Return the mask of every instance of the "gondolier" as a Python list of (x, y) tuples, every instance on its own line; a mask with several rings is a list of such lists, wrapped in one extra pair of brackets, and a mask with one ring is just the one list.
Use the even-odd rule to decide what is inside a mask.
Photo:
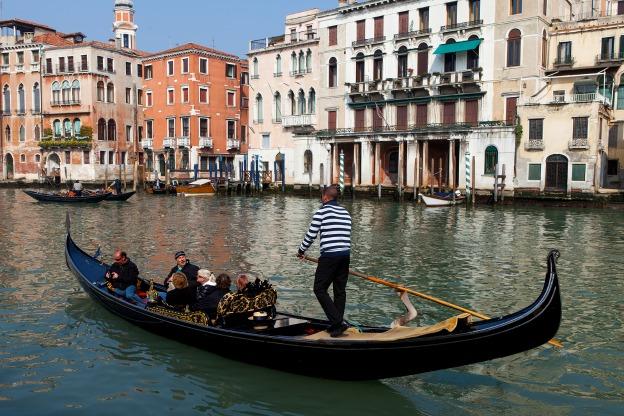
[[(315, 275), (314, 292), (325, 313), (331, 324), (328, 332), (333, 337), (338, 337), (349, 327), (343, 320), (346, 301), (346, 286), (348, 278), (350, 260), (351, 238), (351, 217), (346, 209), (338, 205), (337, 199), (338, 195), (337, 187), (332, 185), (324, 190), (322, 198), (323, 205), (314, 215), (309, 228), (298, 250), (298, 257), (302, 258), (320, 232), (320, 256)], [(330, 285), (333, 286), (334, 300), (329, 296), (328, 291)]]

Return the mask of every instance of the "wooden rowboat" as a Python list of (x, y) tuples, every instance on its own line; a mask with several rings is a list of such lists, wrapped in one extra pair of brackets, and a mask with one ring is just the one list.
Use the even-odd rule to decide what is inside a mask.
[(53, 193), (46, 193), (28, 190), (24, 190), (25, 193), (38, 201), (43, 202), (72, 203), (98, 203), (108, 198), (111, 193), (90, 194), (84, 191), (82, 196), (68, 196), (67, 194)]
[(452, 194), (444, 195), (445, 196), (437, 195), (427, 195), (419, 194), (419, 196), (426, 206), (431, 207), (436, 207), (449, 206), (461, 204), (465, 203), (465, 197), (461, 196), (457, 196), (453, 197)]
[(199, 179), (187, 185), (178, 185), (176, 188), (178, 195), (183, 196), (191, 196), (214, 195), (216, 192), (216, 190), (212, 183), (207, 179)]
[(265, 325), (255, 325), (251, 322), (242, 322), (233, 327), (213, 326), (180, 312), (169, 312), (161, 306), (157, 307), (137, 305), (112, 293), (105, 287), (104, 278), (107, 267), (78, 247), (69, 234), (69, 220), (65, 246), (66, 263), (86, 293), (96, 302), (114, 314), (142, 328), (190, 345), (241, 361), (296, 373), (333, 379), (362, 380), (395, 377), (465, 365), (507, 356), (538, 347), (553, 338), (557, 331), (561, 320), (561, 305), (556, 263), (559, 254), (555, 249), (547, 256), (548, 269), (542, 291), (536, 301), (522, 310), (505, 316), (469, 323), (464, 318), (455, 320), (455, 326), (442, 325), (420, 328), (401, 327), (393, 329), (382, 327), (360, 327), (361, 332), (334, 339), (327, 335), (328, 321), (284, 313), (279, 313)]

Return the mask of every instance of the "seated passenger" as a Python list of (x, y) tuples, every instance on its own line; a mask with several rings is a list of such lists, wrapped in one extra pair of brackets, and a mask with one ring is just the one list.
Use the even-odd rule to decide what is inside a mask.
[(195, 285), (190, 285), (185, 274), (181, 272), (177, 272), (172, 275), (169, 284), (169, 288), (166, 297), (166, 302), (172, 306), (184, 306), (192, 304), (196, 301), (195, 289), (196, 289)]
[(244, 288), (248, 285), (249, 281), (249, 279), (246, 274), (241, 274), (237, 277), (236, 281), (236, 285), (238, 290), (238, 292), (242, 292)]
[(176, 265), (171, 269), (164, 282), (165, 285), (168, 285), (169, 281), (175, 272), (179, 272), (184, 273), (187, 278), (189, 283), (195, 283), (197, 280), (197, 272), (199, 271), (199, 267), (190, 263), (186, 256), (184, 251), (179, 251), (175, 253)]
[(124, 251), (117, 249), (114, 253), (114, 261), (106, 275), (107, 282), (110, 283), (110, 287), (115, 293), (128, 299), (136, 302), (141, 305), (143, 305), (147, 302), (136, 294), (136, 286), (139, 273), (137, 266), (129, 259)]
[(209, 317), (213, 318), (215, 317), (218, 304), (225, 294), (229, 293), (231, 281), (227, 274), (221, 274), (216, 278), (209, 270), (203, 269), (198, 272), (198, 286), (196, 292), (196, 303), (191, 306), (191, 310), (200, 310), (205, 312)]

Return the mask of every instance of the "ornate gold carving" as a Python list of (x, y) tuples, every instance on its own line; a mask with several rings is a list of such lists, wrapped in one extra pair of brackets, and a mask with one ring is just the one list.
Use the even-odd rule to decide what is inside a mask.
[(174, 310), (160, 305), (148, 305), (146, 309), (157, 314), (172, 318), (178, 319), (184, 321), (206, 326), (209, 326), (209, 318), (204, 312), (200, 311), (191, 312)]

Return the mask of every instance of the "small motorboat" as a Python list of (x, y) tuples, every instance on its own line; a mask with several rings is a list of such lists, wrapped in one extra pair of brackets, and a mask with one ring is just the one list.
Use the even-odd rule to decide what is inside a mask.
[(216, 193), (216, 189), (209, 179), (200, 179), (185, 185), (178, 185), (176, 188), (177, 194), (181, 196), (194, 196), (213, 195)]
[(364, 326), (342, 337), (332, 339), (327, 332), (330, 324), (325, 320), (278, 312), (260, 323), (246, 319), (233, 326), (216, 323), (200, 316), (203, 312), (185, 312), (170, 309), (159, 304), (140, 305), (119, 296), (107, 289), (104, 276), (108, 266), (79, 248), (71, 237), (68, 217), (65, 245), (66, 264), (86, 293), (97, 303), (114, 314), (142, 328), (184, 343), (237, 360), (305, 375), (348, 380), (366, 380), (396, 377), (466, 365), (519, 353), (539, 346), (551, 340), (558, 330), (561, 318), (561, 305), (556, 263), (559, 254), (555, 249), (548, 254), (546, 275), (541, 295), (530, 305), (512, 314), (470, 323), (466, 314), (450, 318), (438, 324), (422, 327), (399, 326), (394, 328)]
[(38, 201), (43, 202), (72, 203), (98, 203), (108, 198), (111, 194), (110, 192), (102, 193), (90, 193), (84, 190), (82, 196), (73, 196), (68, 193), (47, 193), (29, 190), (24, 190), (25, 193)]
[(449, 206), (463, 204), (466, 198), (460, 194), (450, 192), (448, 193), (436, 193), (432, 195), (427, 195), (419, 194), (419, 196), (426, 206), (431, 207), (436, 207)]

